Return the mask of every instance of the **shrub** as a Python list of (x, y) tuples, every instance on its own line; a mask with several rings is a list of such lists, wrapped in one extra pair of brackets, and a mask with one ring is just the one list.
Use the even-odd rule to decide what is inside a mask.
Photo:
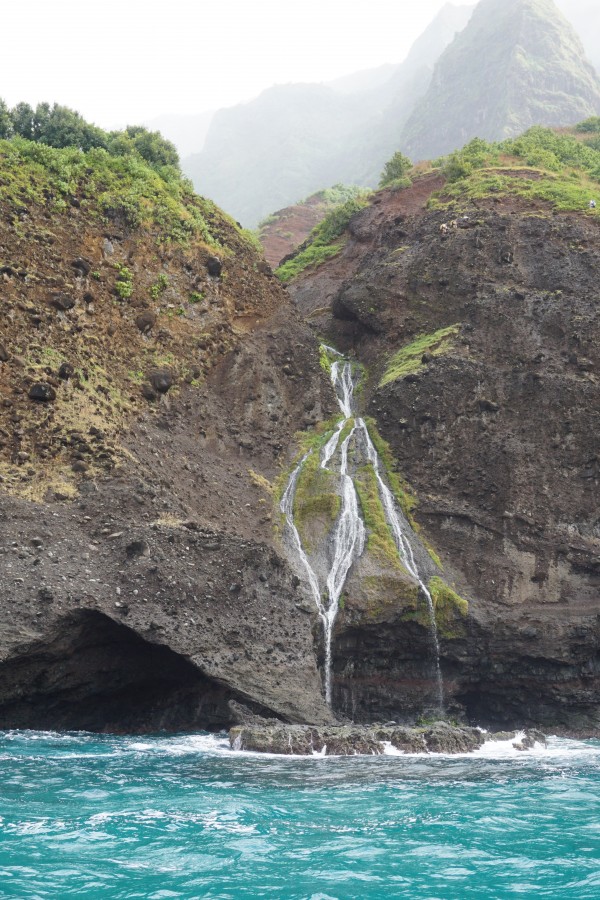
[(412, 161), (398, 150), (385, 165), (379, 181), (379, 188), (384, 187), (400, 180), (405, 179), (408, 173), (412, 168)]

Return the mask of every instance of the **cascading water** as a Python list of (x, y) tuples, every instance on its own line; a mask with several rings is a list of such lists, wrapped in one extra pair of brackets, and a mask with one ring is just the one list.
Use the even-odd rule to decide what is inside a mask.
[[(383, 479), (381, 462), (364, 420), (359, 417), (353, 420), (355, 383), (352, 364), (330, 346), (321, 345), (328, 357), (335, 356), (335, 361), (331, 365), (331, 379), (342, 415), (333, 433), (321, 451), (320, 467), (339, 476), (338, 492), (341, 498), (341, 505), (332, 536), (332, 554), (326, 577), (326, 590), (322, 591), (319, 579), (302, 544), (300, 534), (294, 520), (294, 504), (298, 481), (307, 460), (315, 450), (305, 454), (291, 474), (281, 501), (280, 507), (285, 517), (294, 550), (306, 574), (310, 589), (323, 625), (325, 652), (325, 694), (327, 702), (331, 704), (331, 671), (333, 630), (342, 592), (352, 565), (363, 553), (365, 545), (365, 527), (359, 511), (359, 501), (353, 477), (349, 472), (349, 449), (351, 442), (356, 452), (360, 450), (372, 467), (376, 479), (380, 500), (400, 558), (407, 571), (417, 583), (427, 602), (430, 617), (432, 645), (435, 665), (437, 704), (439, 710), (443, 710), (443, 683), (440, 665), (440, 651), (432, 596), (420, 574), (408, 534), (409, 527), (404, 525), (393, 495)], [(340, 438), (346, 430), (346, 435), (340, 444)]]

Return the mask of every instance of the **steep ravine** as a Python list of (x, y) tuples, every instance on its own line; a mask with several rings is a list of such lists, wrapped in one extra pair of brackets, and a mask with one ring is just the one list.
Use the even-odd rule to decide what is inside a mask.
[[(363, 403), (391, 447), (398, 469), (417, 497), (416, 520), (441, 558), (445, 578), (469, 604), (463, 627), (441, 630), (441, 659), (448, 705), (475, 723), (499, 726), (534, 724), (579, 734), (598, 734), (600, 626), (599, 409), (598, 221), (582, 214), (564, 213), (510, 198), (463, 203), (461, 228), (441, 229), (449, 214), (425, 208), (428, 197), (440, 184), (428, 176), (406, 191), (379, 193), (374, 204), (351, 220), (345, 251), (316, 270), (299, 277), (290, 289), (299, 310), (335, 345), (363, 362), (370, 373)], [(402, 716), (422, 693), (422, 661), (426, 637), (419, 623), (406, 622), (406, 607), (393, 583), (374, 600), (358, 567), (349, 583), (345, 606), (338, 619), (333, 651), (334, 707), (363, 721)], [(404, 349), (395, 377), (380, 385), (393, 354)]]

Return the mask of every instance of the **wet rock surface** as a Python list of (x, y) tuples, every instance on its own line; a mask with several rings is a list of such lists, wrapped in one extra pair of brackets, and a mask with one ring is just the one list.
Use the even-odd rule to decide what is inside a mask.
[[(485, 733), (476, 728), (453, 726), (441, 721), (428, 726), (408, 728), (392, 724), (382, 725), (352, 725), (317, 727), (303, 725), (243, 724), (230, 729), (229, 738), (231, 747), (236, 750), (289, 755), (380, 755), (384, 753), (386, 744), (403, 753), (411, 754), (428, 753), (456, 754), (471, 752), (480, 748), (486, 741), (505, 740), (519, 737), (515, 731), (500, 735)], [(537, 731), (520, 733), (517, 749), (533, 749), (536, 744), (545, 745), (545, 736)]]

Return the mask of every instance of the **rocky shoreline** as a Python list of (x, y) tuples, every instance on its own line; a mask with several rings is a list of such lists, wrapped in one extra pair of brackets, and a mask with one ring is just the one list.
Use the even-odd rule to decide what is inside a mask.
[(232, 728), (229, 732), (231, 749), (285, 755), (313, 755), (318, 754), (330, 756), (381, 755), (385, 752), (385, 745), (389, 744), (398, 751), (409, 754), (420, 753), (433, 753), (456, 754), (475, 751), (488, 741), (513, 740), (513, 747), (518, 750), (530, 750), (537, 744), (546, 745), (546, 736), (535, 729), (490, 733), (466, 726), (456, 726), (440, 721), (425, 726), (411, 727), (393, 724), (320, 726), (279, 724), (275, 725), (243, 725)]

